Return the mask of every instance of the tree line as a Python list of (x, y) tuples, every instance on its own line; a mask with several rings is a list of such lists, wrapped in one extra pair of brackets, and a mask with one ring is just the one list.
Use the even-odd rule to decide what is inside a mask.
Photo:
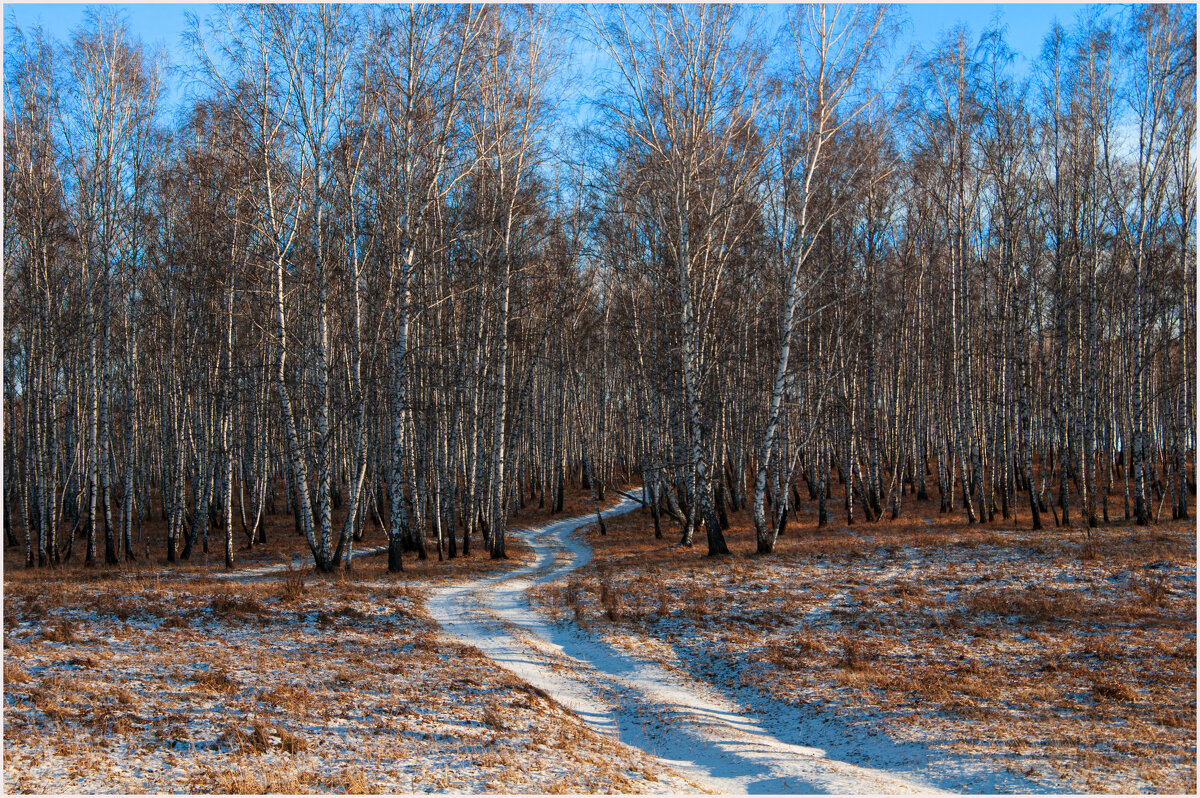
[[(725, 553), (730, 512), (749, 510), (760, 553), (771, 553), (794, 508), (812, 501), (824, 526), (840, 502), (846, 523), (900, 516), (905, 497), (932, 498), (973, 524), (1025, 515), (1032, 526), (1082, 524), (1185, 518), (1195, 486), (1195, 8), (1146, 5), (1052, 29), (1032, 73), (1019, 75), (1002, 30), (952, 30), (927, 52), (891, 53), (901, 12), (885, 6), (793, 6), (777, 36), (762, 9), (742, 6), (585, 7), (229, 5), (193, 21), (185, 35), (189, 64), (176, 68), (130, 35), (120, 17), (97, 11), (65, 42), (13, 29), (5, 51), (4, 533), (30, 566), (143, 558), (156, 535), (173, 562), (217, 540), (230, 567), (237, 547), (265, 542), (265, 517), (290, 513), (321, 571), (349, 565), (355, 545), (372, 526), (387, 533), (389, 570), (402, 570), (404, 553), (453, 557), (479, 543), (503, 558), (508, 519), (529, 503), (561, 512), (566, 485), (582, 486), (597, 512), (608, 490), (641, 482), (657, 536), (673, 522), (686, 545), (703, 528), (709, 554)], [(580, 123), (568, 106), (580, 51), (607, 65)], [(186, 98), (167, 107), (167, 82), (183, 85)]]

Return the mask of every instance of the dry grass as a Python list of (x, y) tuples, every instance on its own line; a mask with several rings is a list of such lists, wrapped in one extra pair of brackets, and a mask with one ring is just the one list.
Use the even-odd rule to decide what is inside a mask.
[(307, 746), (305, 739), (277, 725), (269, 725), (260, 720), (253, 720), (247, 730), (236, 724), (229, 725), (219, 740), (228, 744), (231, 749), (238, 753), (266, 753), (275, 749), (291, 754), (295, 754), (305, 750)]
[(279, 594), (281, 600), (285, 602), (293, 602), (299, 599), (304, 595), (307, 581), (304, 571), (295, 567), (290, 558), (286, 563), (286, 567), (281, 584)]
[(209, 669), (198, 672), (194, 677), (194, 682), (200, 688), (209, 692), (223, 694), (232, 694), (238, 692), (240, 688), (239, 683), (233, 679), (222, 669)]
[(290, 716), (305, 712), (313, 705), (316, 700), (311, 690), (306, 685), (281, 684), (258, 693), (258, 700), (263, 703), (275, 707)]
[[(383, 556), (363, 559), (349, 573), (319, 574), (309, 568), (285, 567), (248, 583), (210, 578), (200, 562), (147, 570), (148, 563), (88, 570), (70, 566), (54, 571), (16, 569), (5, 573), (5, 788), (11, 792), (409, 793), (422, 791), (540, 793), (553, 783), (570, 792), (672, 792), (688, 785), (641, 754), (593, 732), (547, 697), (508, 675), (476, 651), (442, 639), (421, 603), (433, 584), (519, 566), (531, 553), (513, 540), (509, 560), (493, 563), (481, 549), (449, 561), (406, 559), (404, 575), (388, 575)], [(280, 542), (253, 554), (259, 564), (277, 565), (299, 551)]]
[(384, 791), (360, 767), (347, 767), (328, 777), (323, 778), (319, 785), (327, 791), (349, 794), (378, 794)]
[(535, 592), (545, 609), (661, 654), (704, 679), (699, 663), (717, 661), (725, 682), (797, 705), (830, 707), (868, 733), (881, 732), (994, 759), (1002, 767), (1020, 768), (1052, 790), (1194, 792), (1196, 788), (1196, 601), (1195, 526), (1171, 522), (1146, 530), (1115, 523), (1085, 534), (1053, 527), (1034, 533), (1006, 521), (967, 527), (957, 515), (938, 515), (936, 504), (907, 501), (899, 521), (816, 527), (815, 508), (803, 507), (769, 558), (754, 554), (753, 532), (745, 513), (733, 513), (727, 535), (733, 558), (707, 558), (701, 533), (694, 549), (680, 548), (670, 529), (665, 540), (655, 540), (649, 514), (642, 511), (609, 521), (607, 536), (588, 532), (596, 556), (585, 570)]
[(6, 684), (13, 685), (27, 683), (31, 680), (30, 674), (17, 663), (6, 660), (4, 664), (4, 680)]
[(43, 639), (49, 642), (62, 643), (72, 643), (77, 641), (77, 637), (74, 623), (67, 619), (60, 619), (44, 631), (42, 635)]
[(315, 779), (312, 773), (299, 772), (292, 768), (276, 764), (264, 766), (257, 764), (253, 765), (239, 765), (211, 776), (207, 786), (211, 792), (219, 794), (241, 794), (250, 795), (273, 794), (299, 794), (313, 791), (305, 788)]
[(248, 596), (229, 591), (222, 591), (214, 596), (210, 604), (210, 608), (215, 617), (225, 620), (241, 619), (266, 616), (270, 611), (253, 595)]

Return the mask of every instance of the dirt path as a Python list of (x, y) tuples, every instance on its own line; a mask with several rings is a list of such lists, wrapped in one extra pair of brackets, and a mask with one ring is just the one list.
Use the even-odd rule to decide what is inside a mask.
[[(590, 515), (512, 533), (523, 537), (536, 552), (535, 563), (519, 570), (437, 590), (426, 603), (431, 614), (450, 635), (483, 651), (491, 660), (544, 691), (598, 730), (658, 757), (702, 787), (724, 793), (901, 793), (934, 791), (930, 784), (829, 758), (821, 749), (785, 742), (762, 721), (708, 685), (666, 670), (654, 662), (611, 647), (573, 624), (553, 625), (531, 608), (525, 593), (533, 585), (555, 579), (587, 563), (592, 555), (588, 544), (571, 534), (595, 519)], [(631, 511), (638, 504), (627, 498), (603, 514), (609, 516)], [(763, 715), (777, 720), (791, 713), (781, 706), (779, 714)]]

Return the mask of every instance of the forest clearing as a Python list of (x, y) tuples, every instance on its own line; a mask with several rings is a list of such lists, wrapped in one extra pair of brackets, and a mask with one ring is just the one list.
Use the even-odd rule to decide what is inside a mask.
[(653, 760), (598, 734), (541, 692), (502, 671), (475, 650), (444, 637), (429, 616), (424, 597), (437, 586), (519, 566), (532, 552), (516, 547), (506, 561), (492, 561), (484, 553), (441, 563), (411, 563), (403, 582), (387, 577), (386, 558), (377, 550), (336, 575), (315, 574), (309, 565), (290, 567), (305, 543), (286, 527), (274, 548), (229, 578), (200, 565), (187, 572), (133, 566), (103, 571), (7, 572), (5, 586), (5, 788), (7, 792), (279, 792), (688, 792), (693, 786)]
[(650, 513), (628, 498), (606, 511), (606, 535), (600, 535), (593, 515), (530, 521), (533, 531), (516, 533), (508, 561), (478, 557), (413, 563), (402, 582), (388, 576), (382, 546), (367, 547), (352, 569), (327, 576), (291, 566), (304, 541), (285, 527), (275, 548), (229, 577), (201, 566), (187, 572), (129, 566), (107, 571), (12, 571), (5, 579), (5, 789), (10, 792), (668, 792), (1187, 792), (1195, 789), (1195, 530), (1186, 523), (1165, 524), (1148, 533), (1120, 525), (1070, 537), (996, 527), (968, 528), (931, 510), (928, 520), (790, 532), (770, 562), (753, 553), (753, 530), (740, 512), (730, 520), (731, 558), (712, 559), (654, 536)]
[(596, 553), (585, 569), (533, 592), (539, 611), (590, 629), (617, 649), (639, 651), (667, 668), (719, 686), (762, 715), (807, 718), (801, 736), (839, 756), (876, 767), (926, 769), (924, 776), (940, 789), (994, 792), (1193, 792), (1195, 783), (1195, 525), (1167, 523), (1149, 532), (1120, 526), (1066, 535), (1015, 529), (1007, 525), (973, 528), (941, 515), (932, 501), (907, 521), (813, 529), (812, 512), (799, 511), (802, 528), (782, 539), (777, 561), (754, 558), (752, 527), (743, 513), (730, 519), (731, 560), (696, 558), (670, 541), (656, 539), (643, 512), (610, 521), (603, 537), (590, 527), (586, 539)]
[[(1196, 791), (1196, 4), (1013, 6), (984, 19), (977, 8), (831, 4), (230, 4), (5, 8), (3, 271), (4, 782), (7, 792), (695, 793), (1160, 792)], [(973, 20), (925, 29), (931, 11)]]

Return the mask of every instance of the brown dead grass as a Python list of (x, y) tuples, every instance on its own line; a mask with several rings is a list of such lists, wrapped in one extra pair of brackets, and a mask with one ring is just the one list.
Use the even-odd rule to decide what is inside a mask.
[(239, 683), (231, 677), (223, 669), (206, 669), (198, 672), (194, 677), (195, 684), (200, 688), (209, 692), (228, 695), (239, 691), (240, 687)]
[(596, 555), (587, 569), (534, 592), (546, 610), (634, 641), (650, 639), (671, 652), (722, 660), (739, 682), (785, 702), (846, 708), (847, 719), (903, 738), (942, 741), (953, 749), (992, 756), (1003, 766), (1030, 770), (1051, 790), (1194, 792), (1196, 786), (1195, 525), (1180, 521), (1143, 530), (1117, 522), (1091, 531), (1050, 527), (1034, 534), (1009, 520), (967, 527), (958, 515), (939, 515), (936, 502), (916, 502), (908, 496), (901, 520), (815, 527), (815, 508), (802, 507), (770, 557), (754, 555), (753, 531), (744, 512), (732, 513), (726, 536), (734, 557), (706, 558), (702, 532), (695, 548), (681, 548), (669, 526), (656, 541), (648, 512), (638, 511), (608, 522), (608, 535), (587, 532)]
[[(307, 567), (279, 570), (249, 583), (210, 578), (199, 563), (147, 569), (147, 562), (111, 569), (14, 570), (5, 573), (5, 788), (13, 792), (195, 792), (250, 793), (479, 791), (540, 792), (555, 782), (570, 792), (675, 792), (689, 785), (646, 756), (594, 733), (545, 695), (499, 670), (476, 650), (442, 639), (421, 603), (433, 583), (517, 567), (532, 553), (513, 538), (506, 561), (492, 562), (478, 544), (470, 556), (447, 560), (406, 558), (404, 575), (388, 575), (383, 557), (363, 559), (349, 573), (319, 574)], [(284, 546), (261, 553), (263, 565), (279, 565)], [(130, 768), (130, 752), (144, 764)]]
[(259, 692), (258, 697), (259, 701), (283, 711), (291, 717), (303, 713), (313, 706), (316, 700), (311, 690), (305, 685), (282, 684)]
[(291, 560), (287, 560), (286, 569), (283, 575), (279, 592), (280, 600), (286, 602), (293, 602), (301, 598), (305, 593), (307, 581), (304, 571), (295, 567)]
[(307, 744), (305, 740), (281, 726), (268, 724), (260, 720), (253, 720), (248, 730), (236, 724), (230, 724), (221, 738), (237, 753), (264, 753), (276, 749), (292, 754), (299, 753), (307, 748)]
[(255, 765), (239, 765), (213, 775), (206, 786), (211, 792), (219, 794), (244, 794), (251, 795), (274, 794), (299, 794), (313, 792), (307, 786), (316, 780), (314, 774), (297, 770), (286, 765), (274, 764), (263, 766), (256, 763)]
[(210, 608), (215, 616), (225, 620), (240, 619), (266, 616), (270, 611), (256, 597), (241, 595), (234, 592), (224, 591), (215, 595), (210, 603)]
[(42, 639), (49, 642), (62, 643), (72, 643), (77, 641), (77, 637), (74, 623), (67, 619), (60, 619), (42, 633)]
[(27, 683), (31, 680), (30, 675), (19, 664), (12, 662), (6, 660), (4, 664), (4, 682), (11, 685)]
[(375, 783), (363, 769), (356, 767), (347, 767), (328, 777), (323, 778), (318, 784), (327, 791), (349, 794), (378, 794), (384, 791)]

